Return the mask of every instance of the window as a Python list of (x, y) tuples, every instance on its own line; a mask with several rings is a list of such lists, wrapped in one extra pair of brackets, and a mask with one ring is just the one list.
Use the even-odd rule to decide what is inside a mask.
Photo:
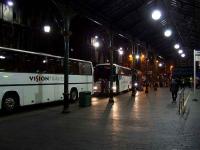
[(63, 75), (63, 63), (62, 59), (51, 57), (44, 56), (33, 54), (21, 52), (13, 51), (1, 50), (0, 48), (0, 70), (1, 72), (5, 71), (10, 72), (18, 72), (37, 73), (62, 73)]
[(63, 67), (63, 60), (59, 58), (49, 57), (45, 57), (47, 58), (43, 59), (43, 64), (44, 62), (47, 66), (46, 67), (48, 73), (57, 74), (63, 74), (63, 70), (64, 72)]
[(92, 73), (91, 64), (89, 63), (83, 62), (79, 62), (79, 74), (82, 75), (91, 75)]
[(22, 66), (21, 65), (22, 61), (20, 53), (9, 51), (0, 50), (0, 71), (16, 72), (20, 72)]
[(128, 75), (126, 76), (131, 75), (131, 70), (124, 68), (119, 67), (118, 70), (118, 74), (121, 75)]
[(77, 61), (73, 60), (69, 60), (69, 74), (72, 75), (79, 75), (79, 63)]

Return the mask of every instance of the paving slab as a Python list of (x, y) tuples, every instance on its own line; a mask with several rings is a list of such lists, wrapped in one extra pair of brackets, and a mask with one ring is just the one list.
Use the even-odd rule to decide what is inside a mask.
[(169, 88), (159, 88), (157, 92), (150, 89), (149, 93), (139, 92), (135, 98), (131, 97), (131, 92), (121, 94), (118, 96), (114, 97), (114, 104), (108, 102), (108, 98), (104, 98), (92, 97), (92, 107), (80, 108), (77, 103), (70, 106), (71, 113), (67, 114), (61, 114), (62, 109), (61, 105), (42, 108), (25, 112), (0, 117), (0, 149), (5, 150), (19, 149), (20, 150), (81, 150), (130, 150), (134, 149), (139, 150), (193, 150), (200, 150), (200, 115), (198, 115), (200, 110), (200, 101), (194, 102), (191, 96), (187, 106), (188, 110), (190, 110), (187, 117), (181, 116), (178, 113), (178, 104), (172, 104), (171, 94), (170, 93)]

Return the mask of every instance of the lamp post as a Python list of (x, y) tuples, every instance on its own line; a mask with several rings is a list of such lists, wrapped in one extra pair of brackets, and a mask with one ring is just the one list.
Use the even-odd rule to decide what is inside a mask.
[(118, 50), (119, 56), (119, 63), (122, 64), (123, 60), (122, 58), (124, 53), (123, 48), (121, 46)]
[[(98, 63), (98, 57), (97, 48), (101, 47), (100, 46), (100, 43), (98, 39), (98, 36), (94, 36), (96, 37), (92, 37), (91, 40), (91, 44), (94, 48), (95, 52), (94, 55), (95, 53), (95, 63)], [(97, 62), (96, 60), (97, 58)]]
[(159, 62), (156, 58), (155, 63), (155, 82), (157, 82), (158, 78), (158, 64)]
[(132, 59), (131, 63), (132, 77), (132, 96), (135, 96), (136, 92), (135, 82), (136, 78), (136, 70), (134, 68), (134, 57), (133, 57), (135, 53), (135, 46), (132, 40), (131, 41), (131, 49)]
[(64, 94), (64, 100), (63, 113), (68, 113), (71, 112), (67, 109), (69, 109), (69, 103), (70, 105), (69, 98), (68, 88), (69, 78), (68, 79), (69, 71), (69, 42), (71, 33), (69, 29), (70, 25), (70, 18), (68, 15), (65, 20), (65, 24), (63, 29), (64, 43), (64, 91), (63, 96)]
[(64, 66), (63, 64), (64, 70), (64, 89), (63, 98), (64, 96), (63, 103), (63, 108), (62, 113), (69, 113), (69, 105), (70, 103), (68, 90), (69, 90), (68, 86), (69, 82), (69, 49), (70, 37), (72, 33), (71, 34), (70, 27), (71, 19), (75, 14), (73, 10), (71, 8), (67, 2), (66, 5), (63, 5), (63, 3), (57, 2), (56, 2), (53, 0), (51, 0), (51, 1), (58, 10), (60, 14), (61, 15), (64, 22), (63, 26), (62, 33), (64, 40)]
[(109, 97), (109, 101), (110, 103), (114, 103), (113, 94), (113, 50), (112, 46), (113, 42), (113, 35), (112, 31), (108, 31), (109, 37), (109, 45), (110, 59), (110, 86)]

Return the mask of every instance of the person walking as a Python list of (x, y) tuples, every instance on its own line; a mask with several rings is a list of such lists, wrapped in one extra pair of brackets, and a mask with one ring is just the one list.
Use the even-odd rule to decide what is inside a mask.
[(176, 102), (177, 95), (179, 88), (179, 86), (176, 80), (174, 79), (172, 79), (170, 87), (170, 89), (172, 96), (173, 101), (171, 102)]
[(157, 91), (158, 85), (158, 83), (156, 82), (154, 82), (154, 91)]
[(148, 93), (150, 91), (148, 90), (149, 84), (147, 80), (146, 79), (145, 88), (145, 93)]

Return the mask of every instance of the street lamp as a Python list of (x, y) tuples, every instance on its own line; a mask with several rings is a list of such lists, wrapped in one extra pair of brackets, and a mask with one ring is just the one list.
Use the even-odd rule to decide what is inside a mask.
[(123, 55), (124, 53), (123, 48), (121, 47), (118, 49), (119, 55)]
[(135, 57), (137, 60), (141, 57), (137, 54)]
[(160, 68), (161, 67), (164, 65), (161, 63), (158, 64)]
[(171, 72), (174, 67), (173, 65), (170, 65), (170, 70)]
[(123, 48), (121, 47), (117, 50), (119, 54), (118, 58), (119, 56), (119, 63), (122, 64), (123, 62), (123, 58), (122, 57), (124, 56), (122, 56), (124, 53)]
[[(98, 47), (99, 49), (100, 46), (99, 37), (97, 35), (91, 38), (91, 44), (94, 48), (95, 52), (94, 53), (95, 56), (94, 57), (95, 63), (98, 62), (98, 52), (96, 51)], [(92, 51), (91, 53), (91, 58), (92, 56)], [(97, 57), (97, 62), (96, 60)]]
[(93, 44), (94, 47), (97, 48), (101, 45), (100, 44), (98, 41), (95, 41)]
[(0, 59), (5, 59), (7, 57), (0, 55)]
[(93, 36), (95, 37), (91, 38), (91, 43), (94, 48), (96, 48), (100, 47), (100, 43), (98, 39), (100, 37), (97, 36)]
[(133, 60), (133, 55), (131, 54), (129, 54), (128, 58), (131, 63)]
[(13, 1), (9, 0), (7, 2), (8, 7), (9, 5), (11, 8), (14, 4)]
[(145, 55), (143, 53), (141, 56), (141, 60), (142, 62), (145, 58)]
[(48, 25), (45, 25), (43, 28), (44, 32), (46, 33), (50, 33), (51, 29), (52, 28)]

